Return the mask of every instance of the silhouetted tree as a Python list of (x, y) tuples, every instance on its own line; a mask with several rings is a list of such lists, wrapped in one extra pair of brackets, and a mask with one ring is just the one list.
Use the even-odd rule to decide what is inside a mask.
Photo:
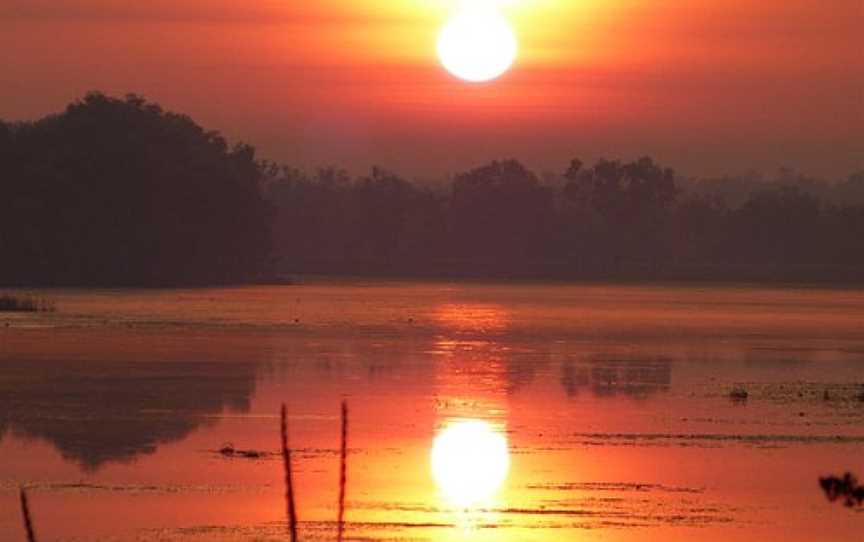
[(299, 272), (513, 275), (591, 277), (864, 280), (864, 171), (833, 184), (783, 168), (769, 179), (754, 174), (705, 180), (684, 179), (647, 157), (632, 161), (600, 160), (590, 167), (575, 159), (561, 175), (545, 173), (542, 181), (517, 160), (495, 161), (456, 175), (450, 185), (436, 189), (377, 167), (359, 178), (333, 166), (309, 173), (256, 159), (252, 146), (230, 146), (218, 133), (206, 131), (185, 116), (164, 111), (134, 94), (121, 100), (94, 93), (71, 105), (62, 113), (29, 123), (0, 123), (0, 284), (158, 285), (216, 283), (243, 280), (269, 273), (275, 257), (281, 270)]
[(835, 191), (836, 195), (833, 199), (833, 202), (840, 205), (864, 205), (864, 170), (852, 174), (844, 181), (837, 184)]
[(734, 237), (730, 252), (735, 258), (749, 263), (756, 262), (783, 263), (812, 263), (816, 261), (824, 261), (821, 254), (822, 248), (820, 240), (825, 238), (823, 230), (822, 213), (819, 201), (815, 197), (802, 192), (797, 186), (788, 186), (777, 189), (765, 190), (756, 193), (739, 209), (733, 212), (731, 219), (734, 230)]
[(132, 94), (121, 100), (93, 92), (58, 115), (0, 130), (0, 222), (5, 235), (0, 239), (0, 252), (8, 263), (0, 271), (0, 282), (16, 284), (145, 285), (227, 282), (253, 277), (267, 268), (272, 211), (258, 190), (262, 172), (252, 147), (245, 145), (230, 146), (215, 132), (207, 132), (186, 116), (163, 111), (161, 107)]
[(547, 236), (550, 232), (552, 201), (551, 192), (539, 184), (537, 176), (515, 160), (497, 161), (456, 176), (449, 211), (449, 221), (452, 244), (460, 257), (477, 262), (511, 265), (542, 256), (547, 246)]
[(343, 271), (391, 270), (395, 272), (410, 269), (441, 255), (440, 248), (445, 240), (443, 209), (441, 198), (377, 166), (366, 176), (353, 180), (343, 171), (332, 168), (320, 169), (311, 177), (289, 168), (271, 177), (268, 192), (279, 212), (277, 217), (276, 240), (278, 249), (285, 257), (288, 266), (338, 267)]
[(668, 222), (669, 212), (679, 192), (673, 170), (661, 167), (648, 157), (629, 163), (622, 163), (618, 161), (601, 160), (591, 169), (583, 170), (581, 161), (574, 160), (564, 175), (569, 181), (564, 190), (571, 199), (588, 203), (604, 219), (608, 234), (605, 238), (608, 250), (607, 254), (616, 268), (624, 257), (645, 260), (655, 266), (664, 258), (665, 249), (661, 240)]
[(287, 263), (337, 265), (345, 262), (343, 251), (345, 244), (344, 236), (348, 228), (347, 210), (349, 205), (348, 196), (351, 180), (346, 171), (335, 168), (321, 168), (311, 177), (296, 169), (284, 168), (277, 172), (272, 172), (268, 188), (268, 196), (278, 211), (275, 223), (274, 236), (277, 252)]

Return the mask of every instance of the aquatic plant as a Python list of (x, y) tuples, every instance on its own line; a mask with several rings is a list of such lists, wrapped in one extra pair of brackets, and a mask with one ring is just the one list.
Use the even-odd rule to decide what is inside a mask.
[(238, 449), (231, 443), (226, 443), (216, 452), (224, 457), (229, 458), (261, 459), (266, 457), (270, 454), (266, 451)]
[(281, 449), (283, 461), (285, 484), (286, 511), (288, 520), (288, 529), (290, 536), (290, 541), (297, 542), (297, 519), (292, 475), (291, 454), (288, 445), (287, 420), (286, 407), (284, 403), (281, 406)]
[(36, 542), (35, 530), (34, 529), (27, 496), (25, 489), (22, 487), (19, 492), (20, 496), (20, 501), (22, 513), (22, 518), (27, 536), (28, 542)]
[(729, 393), (730, 400), (739, 401), (745, 401), (748, 399), (749, 395), (748, 391), (742, 386), (735, 386)]
[(0, 296), (0, 312), (54, 312), (56, 309), (54, 303), (48, 300), (31, 296), (15, 296), (6, 294)]
[[(287, 412), (284, 402), (281, 407), (281, 447), (285, 477), (285, 486), (286, 512), (288, 520), (288, 531), (292, 542), (297, 542), (297, 518), (294, 493), (294, 486), (292, 472), (291, 451), (288, 445), (287, 420)], [(348, 402), (343, 400), (341, 407), (341, 435), (340, 458), (339, 492), (337, 526), (337, 542), (342, 542), (345, 529), (345, 501), (347, 485), (348, 420)], [(229, 443), (218, 452), (232, 455), (237, 452)]]
[(337, 541), (342, 542), (343, 538), (344, 530), (345, 499), (347, 482), (347, 442), (348, 420), (348, 411), (347, 402), (343, 400), (341, 407), (341, 437), (340, 460), (340, 487), (338, 507), (337, 532)]
[(842, 499), (845, 506), (850, 507), (864, 505), (864, 485), (859, 485), (857, 478), (849, 472), (840, 477), (835, 476), (819, 477), (819, 483), (826, 496), (830, 502), (835, 502)]

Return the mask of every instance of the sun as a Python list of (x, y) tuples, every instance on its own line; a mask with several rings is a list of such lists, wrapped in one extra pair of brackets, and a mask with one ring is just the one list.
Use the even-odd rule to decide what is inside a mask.
[(448, 21), (440, 33), (437, 45), (438, 56), (443, 66), (452, 74), (464, 80), (472, 82), (483, 82), (497, 78), (509, 69), (516, 60), (518, 45), (516, 37), (508, 21), (492, 6), (481, 3), (464, 7)]
[(507, 476), (509, 468), (509, 452), (506, 438), (502, 434), (495, 431), (488, 423), (477, 420), (468, 420), (449, 425), (435, 439), (431, 455), (432, 474), (443, 495), (450, 504), (465, 508), (488, 502), (493, 498)]

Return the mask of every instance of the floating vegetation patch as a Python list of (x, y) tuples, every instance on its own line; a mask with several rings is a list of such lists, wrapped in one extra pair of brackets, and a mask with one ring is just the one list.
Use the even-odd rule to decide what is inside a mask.
[(528, 484), (525, 488), (532, 489), (566, 491), (608, 491), (623, 492), (627, 491), (650, 492), (691, 493), (703, 493), (705, 488), (697, 488), (666, 486), (661, 484), (645, 483), (607, 482), (575, 482), (571, 483), (549, 484)]
[(690, 434), (682, 433), (575, 433), (571, 435), (577, 439), (573, 444), (592, 446), (607, 446), (611, 445), (628, 446), (673, 446), (718, 447), (730, 445), (741, 445), (757, 447), (771, 446), (776, 447), (786, 447), (794, 445), (827, 444), (864, 444), (864, 436), (826, 435), (717, 434), (707, 433), (703, 434), (695, 433)]
[[(240, 492), (260, 492), (265, 490), (266, 486), (246, 485), (192, 485), (172, 484), (158, 485), (136, 484), (102, 484), (78, 482), (37, 482), (28, 484), (28, 489), (41, 492), (74, 493), (88, 494), (105, 492), (110, 493), (123, 493), (136, 495), (143, 494), (155, 494), (159, 495), (189, 493), (198, 493), (221, 494)], [(0, 482), (0, 491), (14, 491), (17, 487), (17, 482), (9, 481)]]
[(265, 451), (251, 449), (247, 450), (235, 448), (233, 444), (227, 443), (217, 450), (217, 453), (223, 457), (230, 458), (257, 459), (262, 459), (267, 458), (275, 454)]
[(17, 296), (6, 294), (0, 295), (0, 312), (54, 312), (56, 308), (55, 304), (51, 301), (46, 299), (28, 295), (22, 296)]
[(724, 394), (731, 399), (746, 401), (747, 399), (770, 402), (781, 405), (804, 404), (814, 406), (831, 407), (836, 408), (854, 406), (864, 402), (864, 382), (849, 382), (845, 383), (829, 382), (796, 381), (792, 382), (759, 382), (737, 383)]
[(819, 483), (826, 496), (830, 502), (835, 502), (842, 501), (845, 506), (850, 507), (860, 506), (864, 505), (864, 485), (860, 485), (856, 477), (852, 474), (848, 472), (841, 477), (834, 476), (820, 477)]
[(730, 390), (729, 395), (730, 399), (737, 402), (743, 402), (748, 400), (749, 394), (746, 388), (742, 386), (735, 386)]

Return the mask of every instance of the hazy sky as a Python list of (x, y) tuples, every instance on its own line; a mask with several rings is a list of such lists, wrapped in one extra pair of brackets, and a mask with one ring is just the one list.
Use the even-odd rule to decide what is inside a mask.
[(842, 176), (864, 165), (864, 0), (503, 0), (500, 7), (516, 29), (521, 48), (516, 66), (499, 80), (480, 85), (459, 82), (441, 68), (435, 54), (436, 35), (456, 7), (457, 0), (147, 0), (1, 0), (0, 5), (0, 117), (10, 121), (37, 118), (96, 88), (113, 94), (140, 93), (172, 110), (188, 113), (205, 126), (256, 145), (265, 157), (304, 167), (332, 163), (357, 171), (377, 163), (406, 174), (430, 177), (463, 169), (493, 158), (518, 157), (534, 168), (561, 171), (573, 155), (588, 160), (649, 154), (689, 174), (706, 175), (757, 169), (770, 173), (782, 164), (818, 175)]

